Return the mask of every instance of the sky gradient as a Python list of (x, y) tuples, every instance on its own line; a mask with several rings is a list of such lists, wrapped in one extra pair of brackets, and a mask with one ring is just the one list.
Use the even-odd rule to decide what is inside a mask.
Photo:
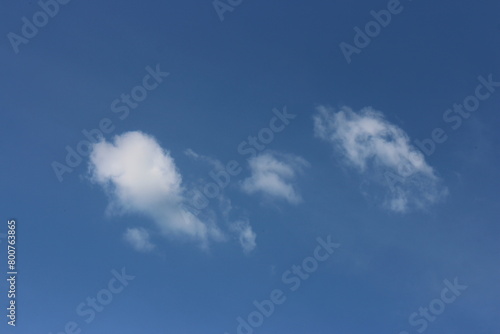
[[(2, 333), (176, 334), (291, 333), (295, 334), (440, 333), (500, 333), (499, 204), (500, 126), (500, 3), (465, 1), (273, 1), (108, 1), (104, 3), (40, 1), (10, 2), (0, 16), (2, 73), (1, 106), (1, 211), (4, 224), (0, 233), (7, 234), (7, 220), (17, 219), (17, 326), (7, 326), (6, 309), (0, 327)], [(6, 280), (0, 286), (3, 306), (8, 305)], [(0, 267), (7, 273), (7, 251)]]

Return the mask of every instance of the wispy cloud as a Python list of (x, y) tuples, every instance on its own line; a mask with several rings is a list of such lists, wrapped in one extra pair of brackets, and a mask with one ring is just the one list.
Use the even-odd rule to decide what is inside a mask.
[[(256, 234), (253, 230), (246, 215), (240, 213), (236, 219), (233, 217), (236, 211), (232, 204), (231, 200), (226, 196), (222, 187), (221, 186), (220, 193), (217, 197), (218, 203), (218, 212), (231, 233), (236, 236), (245, 254), (248, 254), (256, 248)], [(200, 154), (191, 149), (188, 149), (183, 152), (188, 156), (198, 161), (204, 162), (213, 167), (215, 171), (224, 169), (223, 163), (214, 158)]]
[(302, 158), (291, 154), (283, 154), (275, 152), (266, 152), (249, 159), (249, 164), (251, 172), (251, 176), (242, 181), (242, 187), (243, 191), (249, 194), (257, 193), (258, 192), (272, 198), (281, 198), (293, 204), (297, 204), (302, 200), (296, 185), (296, 177), (304, 168), (309, 166), (308, 162)]
[(189, 148), (184, 151), (185, 155), (189, 157), (198, 161), (202, 161), (212, 166), (213, 168), (218, 169), (224, 169), (224, 165), (218, 160), (214, 158), (210, 157), (200, 154)]
[(316, 136), (332, 144), (335, 150), (347, 165), (353, 167), (375, 184), (386, 188), (383, 205), (393, 211), (404, 212), (412, 208), (424, 209), (429, 205), (437, 202), (447, 194), (447, 190), (442, 185), (433, 168), (428, 165), (423, 154), (410, 144), (409, 137), (404, 130), (386, 120), (382, 113), (369, 107), (356, 112), (347, 107), (343, 107), (339, 112), (324, 106), (319, 106), (314, 117), (314, 132)]
[(147, 252), (152, 251), (155, 247), (150, 241), (150, 236), (148, 231), (143, 228), (128, 228), (124, 234), (124, 240), (128, 242), (134, 249), (140, 252)]
[(243, 249), (244, 253), (250, 253), (256, 246), (256, 235), (247, 221), (238, 221), (231, 223), (230, 227), (233, 232), (237, 234), (240, 244)]

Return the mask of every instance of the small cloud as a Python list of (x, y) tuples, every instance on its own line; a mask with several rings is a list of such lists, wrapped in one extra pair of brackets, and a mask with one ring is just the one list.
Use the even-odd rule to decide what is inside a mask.
[(242, 187), (243, 191), (249, 194), (259, 192), (271, 197), (284, 199), (293, 204), (297, 204), (302, 200), (295, 184), (295, 180), (297, 176), (304, 168), (309, 166), (308, 162), (300, 157), (289, 154), (281, 154), (274, 152), (266, 152), (249, 159), (249, 163), (251, 172), (251, 176), (242, 181)]
[(128, 242), (134, 249), (140, 252), (148, 252), (152, 251), (155, 247), (150, 241), (150, 237), (149, 232), (142, 228), (128, 228), (124, 234), (124, 240)]
[(256, 246), (256, 236), (248, 222), (244, 221), (238, 221), (231, 224), (231, 230), (238, 235), (239, 241), (242, 247), (244, 252), (248, 254), (253, 251)]
[(358, 112), (346, 107), (337, 112), (330, 108), (319, 106), (314, 117), (314, 130), (315, 136), (331, 143), (335, 150), (342, 158), (346, 165), (351, 166), (373, 183), (386, 189), (383, 205), (394, 212), (405, 212), (411, 208), (424, 209), (429, 205), (436, 203), (447, 195), (447, 189), (441, 185), (441, 181), (435, 173), (433, 168), (428, 165), (423, 154), (410, 143), (409, 137), (404, 130), (386, 120), (382, 113), (371, 108), (365, 108)]

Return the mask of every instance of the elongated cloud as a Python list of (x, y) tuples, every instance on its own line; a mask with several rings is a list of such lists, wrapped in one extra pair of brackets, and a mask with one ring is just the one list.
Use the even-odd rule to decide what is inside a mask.
[(251, 176), (242, 182), (242, 189), (247, 193), (251, 194), (259, 192), (264, 194), (269, 197), (280, 198), (294, 204), (301, 202), (301, 197), (297, 189), (295, 182), (297, 175), (306, 167), (310, 165), (302, 158), (297, 156), (286, 154), (281, 154), (274, 152), (265, 152), (248, 160), (251, 172)]
[(382, 113), (371, 108), (365, 108), (357, 113), (345, 106), (338, 111), (320, 105), (314, 118), (314, 130), (315, 136), (331, 143), (337, 153), (347, 165), (351, 166), (367, 177), (369, 181), (386, 188), (383, 204), (391, 210), (398, 212), (404, 212), (411, 208), (425, 209), (429, 205), (437, 202), (447, 194), (447, 190), (442, 185), (433, 168), (426, 163), (425, 158), (421, 152), (411, 145), (409, 138), (405, 131), (385, 119)]
[[(166, 236), (181, 237), (188, 238), (200, 241), (205, 247), (210, 240), (219, 241), (224, 240), (224, 235), (213, 222), (202, 221), (190, 212), (184, 209), (182, 204), (186, 201), (182, 184), (182, 178), (169, 152), (162, 149), (153, 137), (140, 132), (128, 132), (114, 138), (114, 143), (102, 141), (94, 145), (90, 158), (90, 167), (91, 180), (104, 188), (108, 195), (110, 200), (108, 211), (113, 214), (128, 213), (140, 213), (152, 219), (160, 233)], [(131, 243), (140, 246), (145, 234), (136, 230), (127, 232), (126, 237)]]

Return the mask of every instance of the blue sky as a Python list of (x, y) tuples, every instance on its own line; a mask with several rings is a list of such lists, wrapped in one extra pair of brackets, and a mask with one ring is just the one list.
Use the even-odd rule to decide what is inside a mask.
[[(42, 7), (37, 1), (9, 3), (1, 15), (2, 107), (1, 214), (5, 223), (0, 232), (7, 233), (7, 219), (17, 219), (17, 326), (1, 323), (2, 333), (48, 333), (222, 333), (499, 333), (499, 177), (500, 74), (499, 5), (496, 1), (346, 1), (219, 1), (166, 1), (57, 2), (46, 1), (54, 17), (38, 13)], [(104, 136), (87, 145), (84, 130), (95, 134), (97, 128)], [(22, 26), (43, 18), (36, 33)], [(2, 305), (8, 306), (6, 281), (2, 285)], [(358, 50), (346, 58), (342, 42)], [(77, 151), (67, 164), (68, 149)], [(218, 185), (210, 175), (220, 175)]]

